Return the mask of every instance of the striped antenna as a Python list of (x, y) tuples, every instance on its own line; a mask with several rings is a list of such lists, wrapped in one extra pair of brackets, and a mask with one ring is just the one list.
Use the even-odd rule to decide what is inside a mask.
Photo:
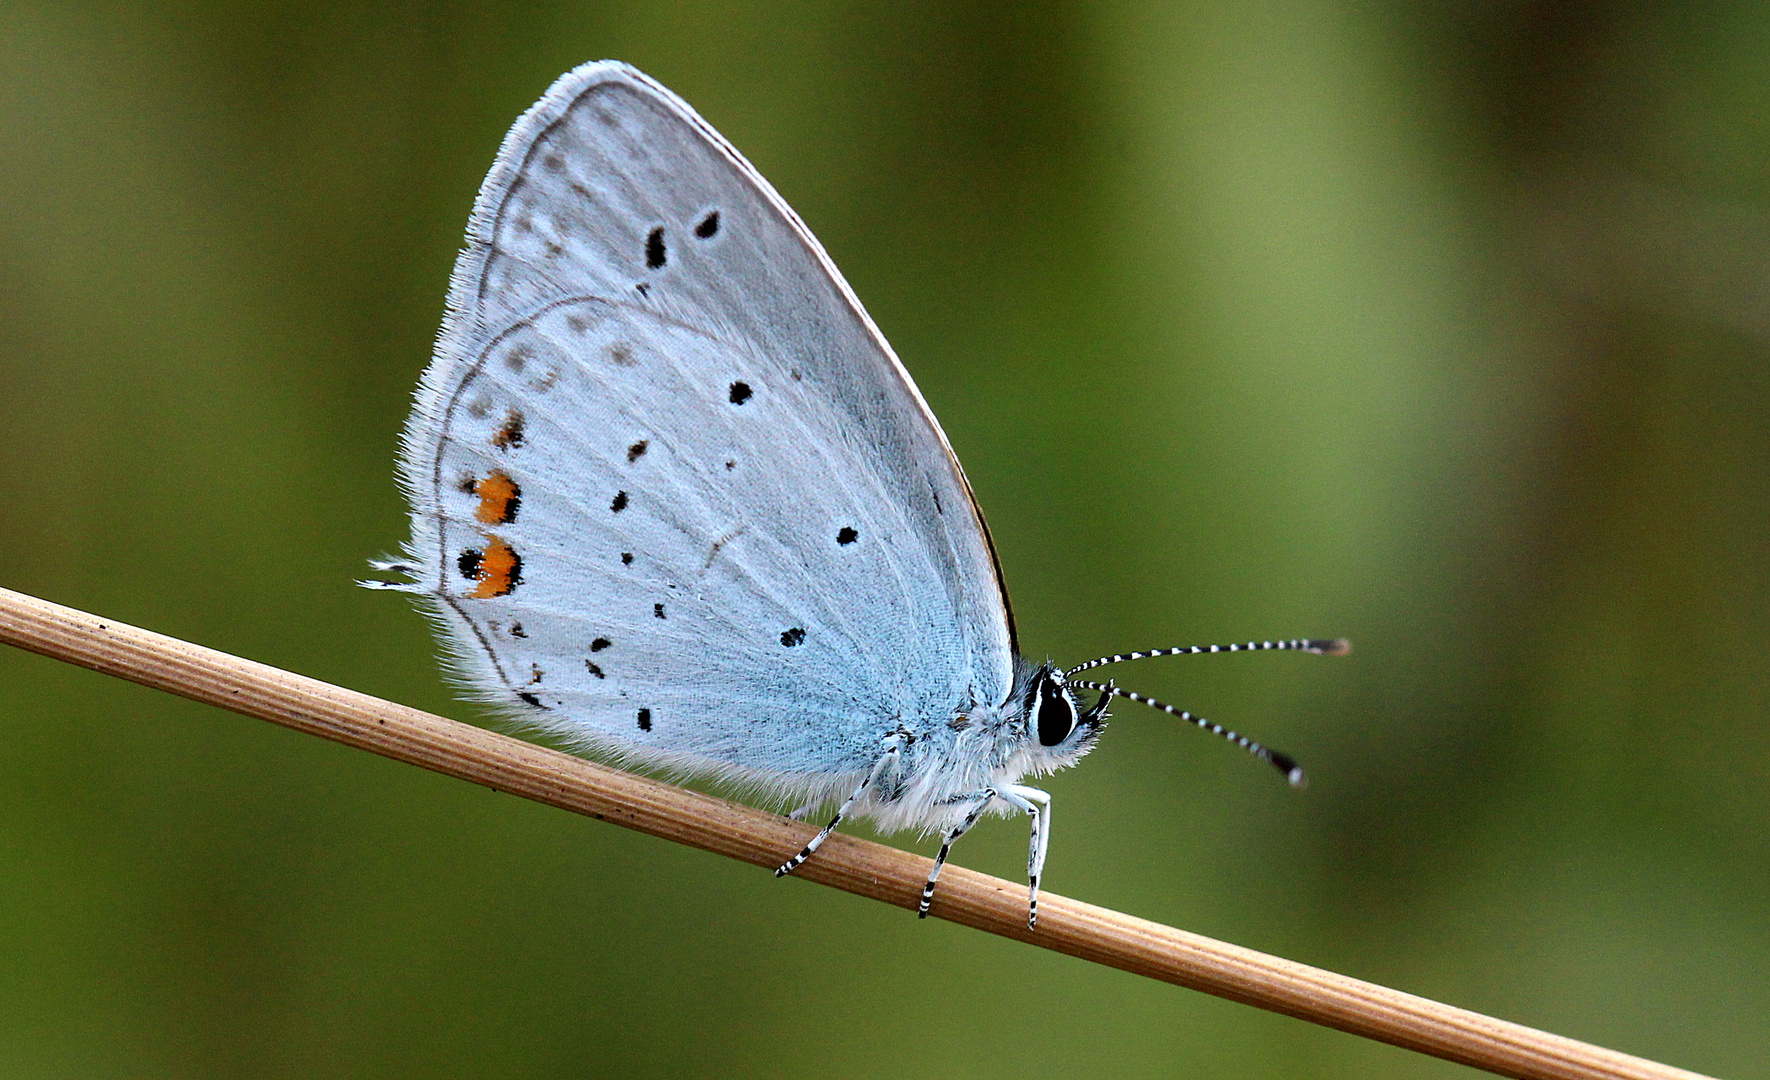
[(1184, 710), (1137, 693), (1119, 688), (1111, 683), (1100, 683), (1084, 680), (1073, 680), (1069, 685), (1090, 689), (1150, 706), (1228, 740), (1277, 768), (1294, 788), (1306, 786), (1306, 776), (1296, 761), (1287, 755), (1270, 749), (1236, 732)]
[(1110, 664), (1153, 657), (1253, 651), (1301, 651), (1319, 655), (1344, 655), (1350, 651), (1350, 642), (1346, 639), (1292, 639), (1288, 640), (1190, 646), (1130, 652), (1101, 657), (1075, 666), (1062, 673), (1065, 677)]

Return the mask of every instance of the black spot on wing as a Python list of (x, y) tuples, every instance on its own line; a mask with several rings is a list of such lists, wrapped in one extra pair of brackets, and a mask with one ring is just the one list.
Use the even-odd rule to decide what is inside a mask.
[(742, 381), (734, 381), (729, 388), (729, 401), (735, 405), (742, 405), (753, 396), (753, 390), (748, 384)]
[(660, 619), (665, 619), (664, 603), (654, 603), (653, 612), (655, 618)]
[(647, 238), (645, 249), (646, 264), (649, 269), (656, 270), (661, 268), (666, 264), (667, 258), (663, 227), (659, 226), (652, 229)]
[(462, 577), (471, 580), (478, 580), (484, 556), (483, 550), (475, 549), (467, 549), (462, 551), (457, 560), (457, 567)]
[(512, 636), (518, 638), (526, 638), (527, 634), (523, 626), (520, 622), (514, 622), (510, 624), (509, 631)]
[(848, 545), (854, 543), (858, 538), (858, 531), (851, 527), (846, 526), (838, 531), (837, 538), (838, 545)]
[(629, 500), (628, 495), (626, 491), (618, 491), (611, 501), (610, 508), (612, 512), (619, 513), (627, 507)]
[(612, 644), (608, 638), (598, 637), (591, 644), (591, 652), (598, 652), (609, 647)]
[(637, 725), (640, 730), (649, 732), (652, 727), (652, 717), (651, 710), (647, 708), (640, 708), (637, 713)]
[(585, 664), (587, 671), (598, 679), (602, 679), (606, 677), (604, 673), (600, 667), (590, 660), (586, 659)]
[(544, 707), (537, 696), (528, 692), (519, 692), (517, 695), (523, 702), (537, 708)]
[(706, 214), (694, 229), (694, 235), (701, 239), (709, 239), (717, 234), (720, 223), (720, 215), (716, 209)]
[(627, 462), (632, 463), (645, 454), (648, 448), (649, 442), (642, 439), (630, 445), (627, 450)]
[(634, 559), (632, 552), (623, 552), (621, 555), (621, 560), (623, 565), (631, 565)]
[(799, 645), (805, 640), (806, 632), (803, 628), (794, 627), (782, 632), (780, 639), (781, 645), (785, 647), (793, 647)]

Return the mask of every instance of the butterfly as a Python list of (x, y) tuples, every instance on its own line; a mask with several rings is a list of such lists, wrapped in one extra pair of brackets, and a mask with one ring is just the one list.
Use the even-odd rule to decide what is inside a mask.
[(886, 831), (940, 832), (942, 843), (919, 904), (924, 917), (952, 845), (988, 813), (1030, 816), (1028, 926), (1034, 926), (1050, 827), (1050, 796), (1022, 781), (1073, 765), (1096, 744), (1113, 696), (1145, 702), (1232, 739), (1301, 783), (1294, 761), (1205, 720), (1078, 673), (1141, 656), (1260, 649), (1343, 652), (1345, 642), (1313, 639), (1168, 649), (1103, 657), (1068, 669), (1022, 659), (990, 534), (957, 458), (914, 383), (814, 236), (761, 175), (683, 100), (629, 65), (599, 61), (563, 75), (509, 132), (479, 193), (449, 290), (447, 315), (404, 433), (398, 473), (413, 514), (403, 556), (373, 564), (406, 580), (363, 583), (412, 592), (434, 616), (454, 673), (472, 694), (577, 750), (618, 763), (728, 782), (799, 807), (795, 817), (835, 802), (834, 818), (776, 873), (801, 866), (843, 820), (860, 815)]

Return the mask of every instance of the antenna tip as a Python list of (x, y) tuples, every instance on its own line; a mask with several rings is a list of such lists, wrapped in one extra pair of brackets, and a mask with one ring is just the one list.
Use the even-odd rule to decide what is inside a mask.
[(1344, 638), (1322, 640), (1315, 642), (1312, 651), (1325, 656), (1340, 656), (1348, 654), (1351, 650), (1351, 642)]
[(1271, 751), (1269, 760), (1285, 777), (1287, 781), (1292, 787), (1301, 789), (1307, 786), (1307, 777), (1298, 763), (1287, 755)]

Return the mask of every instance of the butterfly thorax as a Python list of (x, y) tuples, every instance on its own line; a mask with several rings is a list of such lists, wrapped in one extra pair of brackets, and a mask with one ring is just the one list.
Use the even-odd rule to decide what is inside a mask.
[[(1006, 700), (993, 706), (972, 704), (917, 732), (899, 728), (904, 746), (874, 783), (869, 796), (854, 811), (874, 821), (884, 831), (912, 828), (928, 832), (950, 828), (977, 804), (981, 794), (1018, 785), (1022, 780), (1073, 766), (1094, 747), (1106, 718), (1104, 703), (1082, 712), (1058, 670), (1052, 664), (1035, 665), (1017, 658), (1014, 688)], [(984, 812), (1004, 815), (1014, 811), (1006, 802), (990, 799)], [(832, 796), (843, 785), (832, 785)]]

